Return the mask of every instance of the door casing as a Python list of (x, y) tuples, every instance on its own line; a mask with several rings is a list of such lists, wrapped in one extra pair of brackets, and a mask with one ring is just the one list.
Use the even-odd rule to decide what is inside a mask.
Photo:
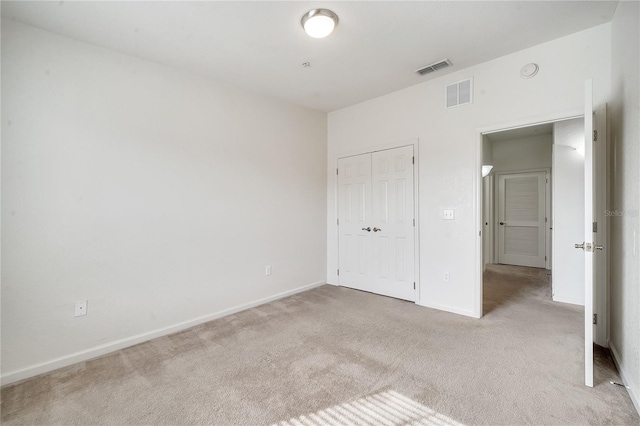
[(581, 108), (573, 108), (573, 109), (545, 114), (538, 116), (524, 118), (507, 122), (493, 124), (476, 128), (476, 147), (475, 151), (476, 159), (476, 173), (473, 174), (474, 184), (474, 208), (476, 217), (475, 234), (477, 237), (475, 248), (475, 292), (474, 296), (475, 302), (473, 316), (480, 319), (483, 315), (483, 240), (482, 236), (483, 224), (482, 212), (483, 199), (482, 201), (483, 192), (481, 172), (483, 162), (482, 157), (483, 136), (486, 134), (509, 130), (541, 124), (551, 123), (564, 120), (583, 117), (585, 111)]
[[(476, 272), (474, 317), (481, 318), (483, 314), (483, 272), (482, 203), (482, 180), (481, 176), (482, 160), (482, 143), (484, 134), (565, 120), (585, 117), (585, 108), (575, 108), (573, 109), (545, 114), (540, 116), (520, 119), (509, 122), (484, 126), (476, 128), (476, 173), (474, 173), (474, 198), (476, 218), (476, 225), (475, 230), (478, 237), (475, 248)], [(597, 309), (599, 324), (602, 318), (606, 323), (594, 328), (596, 332), (596, 341), (603, 342), (608, 342), (608, 328), (609, 302), (607, 297), (608, 291), (608, 284), (605, 280), (595, 291), (598, 297), (605, 295), (606, 300), (597, 300), (593, 308)], [(606, 105), (593, 110), (601, 113), (596, 118), (595, 123), (598, 134), (606, 138), (607, 133), (606, 124)], [(606, 187), (606, 181), (594, 184), (602, 189)], [(585, 306), (585, 329), (589, 320)], [(591, 96), (593, 90), (589, 87), (585, 96)], [(607, 235), (602, 235), (598, 238), (604, 238), (601, 242), (606, 242)], [(597, 336), (598, 331), (607, 335), (605, 336)], [(586, 336), (593, 340), (593, 332)], [(606, 267), (608, 261), (606, 258), (603, 262)], [(606, 281), (608, 271), (604, 271)], [(585, 359), (589, 355), (585, 349)], [(606, 204), (606, 197), (601, 203)], [(603, 229), (606, 233), (606, 224)], [(603, 148), (599, 153), (607, 149)], [(596, 165), (596, 168), (604, 167)], [(589, 86), (592, 81), (588, 81)]]

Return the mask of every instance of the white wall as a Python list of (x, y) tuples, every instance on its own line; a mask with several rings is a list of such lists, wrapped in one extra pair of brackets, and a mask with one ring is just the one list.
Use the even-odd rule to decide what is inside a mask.
[(483, 215), (482, 213), (483, 220), (483, 271), (488, 263), (495, 263), (495, 256), (493, 255), (494, 247), (494, 225), (495, 221), (493, 204), (494, 204), (494, 175), (491, 174), (483, 178)]
[[(232, 310), (326, 281), (326, 114), (249, 93), (207, 79), (8, 21), (2, 21), (2, 372), (5, 383), (198, 323)], [(88, 316), (74, 318), (74, 300), (89, 299)], [(273, 275), (265, 276), (265, 265), (273, 266)]]
[(612, 97), (610, 115), (610, 154), (612, 170), (611, 177), (612, 193), (610, 208), (613, 213), (609, 218), (610, 244), (609, 250), (610, 264), (610, 345), (636, 407), (640, 412), (640, 225), (639, 221), (640, 201), (640, 50), (640, 6), (638, 2), (619, 2), (612, 24)]
[(584, 163), (584, 119), (581, 118), (554, 123), (553, 148), (553, 168), (554, 174), (552, 182), (553, 188), (553, 262), (554, 266), (552, 275), (553, 301), (584, 305), (585, 256), (583, 250), (575, 249), (574, 244), (584, 241)]
[(493, 165), (493, 143), (488, 136), (484, 135), (482, 137), (482, 165)]
[[(596, 105), (608, 99), (610, 78), (610, 25), (606, 24), (540, 45), (470, 68), (461, 70), (385, 96), (330, 113), (328, 127), (328, 169), (335, 171), (336, 158), (344, 154), (419, 137), (419, 195), (420, 259), (419, 304), (472, 316), (480, 315), (480, 281), (481, 263), (477, 263), (480, 223), (478, 214), (480, 146), (477, 129), (526, 120), (534, 122), (553, 113), (583, 108), (584, 99), (584, 79), (593, 78)], [(336, 180), (334, 172), (328, 174), (328, 244), (328, 282), (337, 283), (337, 241), (335, 201)], [(446, 110), (443, 106), (444, 85), (467, 78), (474, 77), (474, 104)], [(522, 79), (519, 75), (520, 68), (531, 61), (540, 65), (540, 72), (532, 79)], [(455, 209), (455, 221), (442, 220), (443, 209)], [(443, 270), (451, 271), (450, 282), (443, 282)]]
[(552, 162), (551, 153), (552, 135), (542, 135), (530, 137), (508, 140), (494, 141), (492, 145), (494, 173), (508, 171), (521, 171), (534, 169), (551, 168)]
[[(493, 236), (493, 225), (494, 221), (493, 214), (493, 184), (494, 178), (493, 169), (490, 174), (484, 177), (482, 182), (483, 200), (482, 224), (483, 242), (483, 272), (486, 267), (486, 265), (494, 261), (492, 254), (494, 245)], [(482, 165), (493, 165), (493, 143), (486, 135), (482, 135)]]

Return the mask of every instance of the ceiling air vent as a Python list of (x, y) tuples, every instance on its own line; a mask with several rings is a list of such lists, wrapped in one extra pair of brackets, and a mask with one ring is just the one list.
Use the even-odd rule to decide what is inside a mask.
[(452, 65), (451, 61), (447, 59), (445, 59), (429, 65), (415, 71), (419, 74), (424, 75)]
[(446, 109), (460, 105), (469, 104), (473, 102), (473, 82), (471, 78), (466, 80), (460, 81), (446, 86), (445, 93), (445, 103)]

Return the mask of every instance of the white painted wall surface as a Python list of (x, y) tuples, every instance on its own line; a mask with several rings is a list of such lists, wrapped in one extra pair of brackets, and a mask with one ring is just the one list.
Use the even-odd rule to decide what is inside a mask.
[(495, 175), (491, 174), (483, 178), (483, 238), (483, 271), (488, 263), (495, 263), (493, 252), (494, 248), (494, 225), (495, 221), (494, 214), (494, 185)]
[[(584, 79), (594, 78), (596, 105), (608, 100), (610, 77), (610, 24), (600, 26), (518, 52), (477, 66), (461, 70), (385, 96), (330, 113), (328, 127), (328, 244), (328, 282), (337, 283), (337, 242), (335, 200), (336, 183), (335, 170), (336, 158), (345, 153), (353, 153), (418, 137), (420, 141), (419, 152), (419, 193), (420, 259), (419, 304), (471, 316), (479, 316), (480, 282), (476, 260), (480, 254), (478, 244), (480, 224), (477, 200), (480, 176), (479, 167), (478, 128), (527, 119), (532, 121), (551, 113), (577, 109), (583, 106)], [(443, 108), (444, 85), (467, 78), (474, 77), (474, 104), (448, 109)], [(520, 68), (531, 61), (540, 65), (540, 72), (532, 79), (522, 79), (519, 75)], [(443, 209), (455, 209), (455, 220), (443, 221)], [(443, 282), (443, 270), (451, 271), (450, 282)]]
[(624, 381), (637, 409), (640, 413), (640, 215), (640, 62), (640, 4), (636, 2), (619, 2), (612, 24), (612, 97), (610, 113), (610, 155), (612, 170), (611, 177), (612, 193), (610, 209), (614, 213), (609, 216), (610, 245), (610, 345)]
[[(490, 174), (484, 177), (482, 182), (483, 198), (482, 230), (483, 236), (483, 272), (488, 263), (494, 262), (493, 249), (494, 245), (493, 236), (494, 231), (493, 204), (493, 187), (494, 173), (492, 169)], [(493, 143), (486, 135), (482, 135), (482, 165), (493, 165)]]
[[(326, 282), (326, 115), (277, 100), (247, 93), (207, 79), (8, 21), (2, 21), (2, 370), (5, 383), (170, 332), (307, 286)], [(88, 299), (88, 316), (74, 318), (74, 301)], [(272, 265), (272, 276), (265, 276), (265, 265)]]
[(498, 141), (493, 142), (493, 154), (494, 173), (508, 171), (521, 171), (534, 169), (551, 168), (552, 162), (551, 150), (552, 140), (552, 135), (542, 135), (533, 137), (521, 138), (512, 140)]
[(483, 135), (482, 140), (483, 140), (482, 155), (482, 165), (493, 165), (493, 143), (487, 135)]
[(585, 256), (583, 251), (575, 248), (575, 244), (583, 242), (584, 238), (584, 208), (585, 204), (584, 195), (584, 119), (573, 119), (554, 123), (553, 148), (553, 163), (554, 177), (552, 181), (553, 189), (553, 262), (554, 266), (552, 276), (553, 300), (560, 302), (584, 305)]

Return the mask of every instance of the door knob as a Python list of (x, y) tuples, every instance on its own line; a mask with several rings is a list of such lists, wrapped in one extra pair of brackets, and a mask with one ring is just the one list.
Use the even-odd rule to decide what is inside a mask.
[(375, 232), (382, 231), (382, 229), (380, 228), (374, 227), (373, 230)]
[(598, 250), (603, 250), (603, 246), (601, 245), (595, 245), (595, 248)]
[[(584, 242), (581, 244), (575, 244), (575, 248), (580, 248), (584, 250), (586, 252), (594, 252), (594, 247), (598, 248), (592, 243), (588, 242)], [(602, 250), (602, 248), (599, 249)]]
[(365, 228), (362, 228), (363, 232), (364, 231), (370, 232), (371, 230), (371, 228), (369, 227)]
[(504, 222), (499, 222), (500, 225), (506, 225), (506, 223)]

